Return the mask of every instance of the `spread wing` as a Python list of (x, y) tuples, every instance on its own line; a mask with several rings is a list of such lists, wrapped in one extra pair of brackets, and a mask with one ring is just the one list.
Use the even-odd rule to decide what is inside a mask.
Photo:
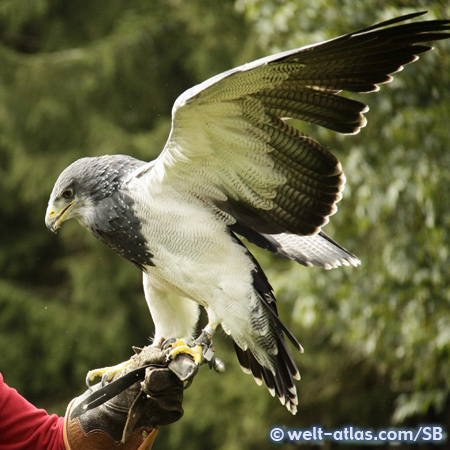
[(218, 75), (190, 89), (178, 98), (173, 108), (172, 129), (166, 145), (159, 158), (139, 171), (140, 175), (149, 172), (151, 180), (200, 198), (217, 210), (231, 225), (236, 224), (242, 230), (251, 230), (263, 236), (290, 233), (302, 236), (325, 236), (320, 230), (334, 212), (344, 187), (345, 179), (340, 163), (327, 149), (289, 124), (286, 119), (298, 119), (320, 125), (341, 133), (355, 134), (367, 123), (363, 115), (368, 109), (365, 104), (339, 95), (340, 91), (369, 92), (378, 91), (378, 85), (392, 81), (391, 74), (401, 70), (404, 65), (416, 60), (418, 55), (432, 48), (422, 42), (448, 38), (449, 21), (435, 20), (398, 24), (424, 13), (416, 13), (397, 18), (332, 40), (267, 57)]

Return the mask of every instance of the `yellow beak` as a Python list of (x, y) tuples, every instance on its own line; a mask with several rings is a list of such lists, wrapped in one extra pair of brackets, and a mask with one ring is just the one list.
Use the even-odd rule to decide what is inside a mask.
[(75, 199), (73, 201), (65, 205), (62, 209), (58, 210), (58, 208), (54, 205), (49, 205), (46, 212), (45, 221), (46, 225), (51, 231), (55, 233), (60, 226), (63, 221), (66, 220), (68, 212), (75, 204)]

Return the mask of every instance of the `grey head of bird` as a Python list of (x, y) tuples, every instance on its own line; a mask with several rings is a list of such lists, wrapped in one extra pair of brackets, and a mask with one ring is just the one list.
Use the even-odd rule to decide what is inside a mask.
[[(145, 162), (123, 155), (106, 155), (98, 157), (88, 157), (80, 159), (71, 164), (61, 173), (56, 182), (50, 196), (45, 218), (46, 225), (51, 231), (56, 232), (63, 222), (72, 219), (76, 219), (85, 227), (93, 231), (98, 225), (102, 223), (100, 215), (105, 210), (108, 203), (115, 204), (118, 199), (114, 198), (121, 195), (120, 187), (125, 176)], [(98, 207), (103, 204), (103, 208)]]

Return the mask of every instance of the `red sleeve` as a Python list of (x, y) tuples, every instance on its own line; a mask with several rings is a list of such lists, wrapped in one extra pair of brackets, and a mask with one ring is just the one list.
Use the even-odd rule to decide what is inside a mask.
[(9, 387), (3, 382), (3, 378), (0, 372), (0, 450), (65, 450), (63, 439), (63, 428), (64, 418), (53, 415), (48, 415), (46, 411), (35, 407), (20, 395), (16, 390)]

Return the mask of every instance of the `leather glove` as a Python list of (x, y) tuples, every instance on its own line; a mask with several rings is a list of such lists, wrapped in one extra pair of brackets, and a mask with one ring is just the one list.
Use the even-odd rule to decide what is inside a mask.
[(146, 368), (144, 381), (137, 381), (124, 391), (99, 406), (89, 410), (74, 419), (70, 418), (72, 412), (79, 405), (91, 394), (102, 387), (99, 383), (71, 402), (66, 413), (64, 432), (65, 445), (68, 450), (104, 450), (113, 448), (117, 450), (146, 450), (150, 449), (156, 435), (158, 426), (172, 423), (180, 419), (183, 414), (182, 406), (184, 383), (186, 379), (192, 380), (197, 370), (197, 366), (188, 355), (180, 355), (169, 363), (165, 353), (158, 348), (152, 347), (145, 347), (132, 357), (129, 364), (124, 370), (114, 377), (113, 381), (136, 369), (148, 364), (153, 365)]

